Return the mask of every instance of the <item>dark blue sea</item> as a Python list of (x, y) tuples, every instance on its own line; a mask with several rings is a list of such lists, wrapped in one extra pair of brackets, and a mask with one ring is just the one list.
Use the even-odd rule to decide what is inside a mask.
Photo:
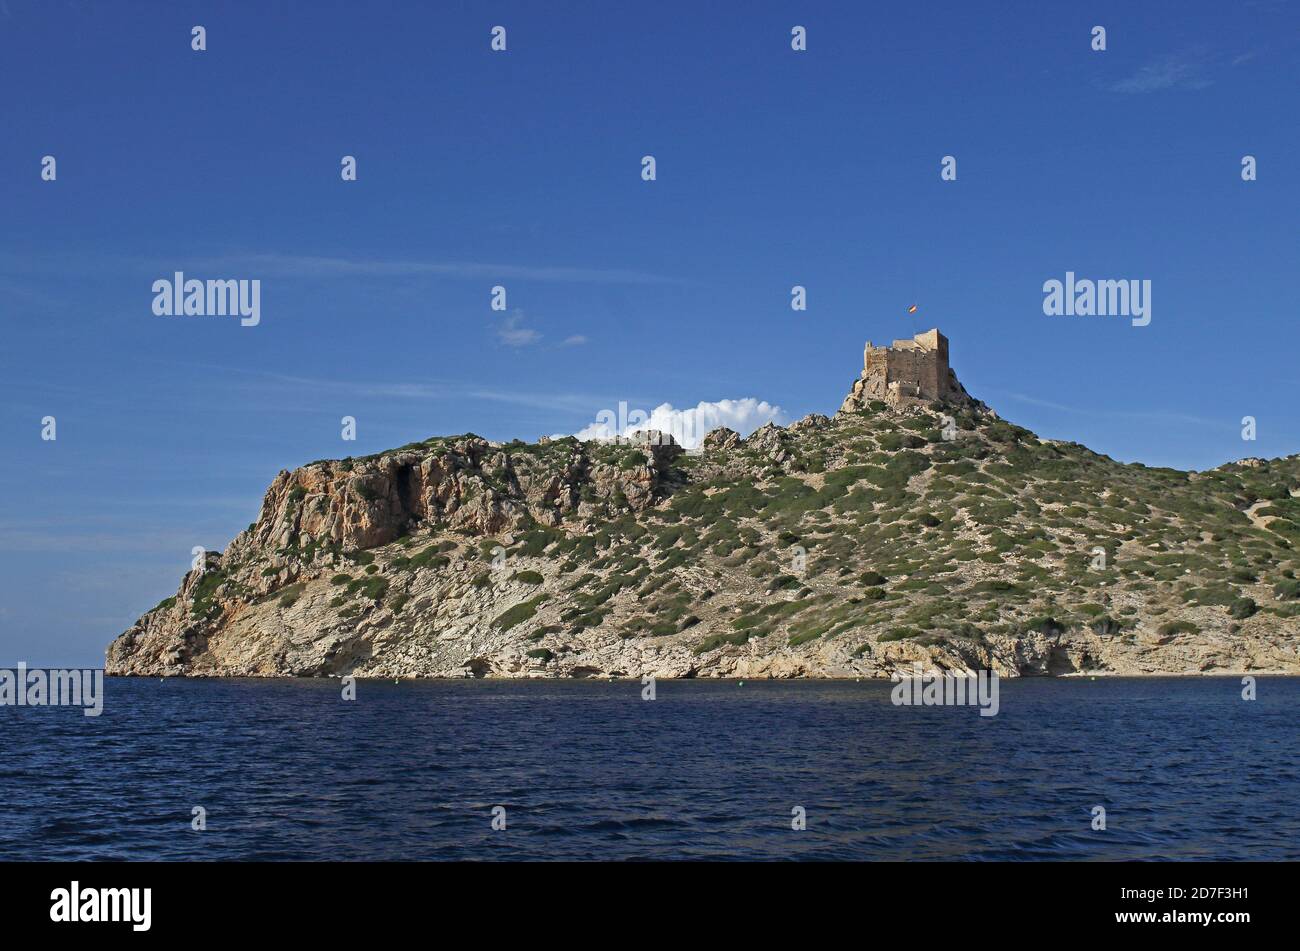
[[(1300, 679), (1260, 677), (1256, 701), (1242, 700), (1240, 678), (1190, 678), (1002, 681), (998, 716), (981, 718), (976, 707), (895, 707), (888, 682), (659, 682), (652, 702), (635, 682), (360, 681), (355, 702), (341, 700), (339, 681), (107, 679), (103, 716), (90, 719), (74, 708), (0, 708), (0, 859), (325, 860), (761, 859), (884, 860), (1300, 859)], [(206, 832), (190, 829), (195, 806), (206, 810)], [(1092, 830), (1094, 806), (1105, 807), (1106, 830)], [(791, 829), (793, 808), (806, 810), (806, 830)], [(505, 807), (505, 830), (492, 830), (495, 806)]]

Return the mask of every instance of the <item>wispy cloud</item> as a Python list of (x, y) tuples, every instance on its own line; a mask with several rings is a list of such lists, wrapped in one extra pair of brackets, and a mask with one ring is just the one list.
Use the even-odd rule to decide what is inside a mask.
[(263, 398), (268, 391), (304, 393), (310, 395), (312, 411), (318, 408), (321, 396), (367, 399), (423, 401), (441, 401), (456, 399), (495, 402), (566, 413), (588, 413), (592, 407), (608, 402), (607, 396), (566, 392), (544, 392), (516, 389), (499, 389), (449, 380), (403, 381), (349, 381), (307, 377), (233, 367), (194, 363), (183, 365), (246, 377), (248, 382), (241, 384), (224, 384), (228, 391), (236, 387)]
[(182, 268), (201, 276), (205, 271), (219, 275), (233, 271), (246, 272), (260, 278), (274, 277), (312, 279), (363, 277), (439, 277), (472, 280), (511, 280), (565, 283), (608, 284), (687, 285), (686, 280), (622, 268), (599, 268), (558, 265), (532, 265), (411, 259), (362, 258), (285, 254), (269, 252), (234, 252), (217, 255), (180, 255), (173, 257), (57, 254), (39, 255), (0, 252), (0, 270), (65, 275), (72, 269), (81, 273), (120, 273), (126, 269), (156, 274)]
[(979, 392), (1054, 411), (1095, 418), (1140, 420), (1149, 422), (1185, 424), (1220, 429), (1234, 429), (1230, 420), (1204, 418), (1189, 414), (1157, 410), (1147, 411), (1117, 410), (1101, 410), (1071, 406), (1018, 393), (981, 386), (977, 384), (976, 388)]
[(197, 270), (225, 271), (240, 269), (271, 277), (321, 278), (371, 276), (379, 277), (430, 276), (463, 279), (519, 280), (564, 283), (625, 284), (678, 284), (676, 279), (628, 269), (561, 266), (535, 266), (478, 262), (351, 258), (265, 253), (244, 253), (191, 259), (185, 265)]
[(504, 345), (519, 348), (531, 345), (540, 341), (542, 334), (532, 328), (523, 326), (524, 314), (521, 310), (516, 310), (505, 318), (501, 325), (496, 330), (497, 339)]
[(53, 309), (64, 303), (62, 300), (33, 287), (29, 283), (20, 281), (0, 275), (0, 295), (14, 300), (48, 309)]
[[(49, 525), (15, 526), (0, 524), (0, 549), (7, 553), (28, 552), (65, 553), (122, 552), (155, 553), (162, 551), (189, 552), (187, 545), (197, 535), (203, 535), (197, 530), (143, 530), (124, 525), (117, 529), (66, 532)], [(182, 564), (183, 559), (178, 553), (177, 564)], [(205, 537), (216, 536), (210, 531)]]
[(1165, 55), (1141, 67), (1131, 75), (1107, 86), (1111, 91), (1128, 94), (1138, 94), (1172, 89), (1195, 90), (1209, 87), (1214, 81), (1206, 75), (1213, 59), (1202, 49), (1193, 49)]

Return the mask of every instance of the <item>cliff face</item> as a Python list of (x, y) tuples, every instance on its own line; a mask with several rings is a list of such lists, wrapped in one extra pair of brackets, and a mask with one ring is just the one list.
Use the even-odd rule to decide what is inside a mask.
[(433, 439), (365, 459), (318, 462), (275, 477), (255, 523), (109, 646), (106, 669), (113, 674), (183, 675), (534, 676), (883, 676), (917, 662), (949, 669), (993, 668), (1002, 675), (1300, 670), (1300, 561), (1300, 458), (1248, 460), (1202, 474), (1119, 464), (1075, 444), (1042, 441), (966, 399), (929, 406), (857, 402), (833, 418), (810, 416), (788, 428), (766, 425), (745, 440), (725, 429), (709, 434), (699, 455), (646, 436), (629, 445), (553, 441), (493, 444), (474, 436)]
[[(208, 553), (203, 566), (186, 573), (177, 595), (164, 601), (109, 646), (107, 668), (110, 673), (185, 671), (222, 644), (248, 636), (250, 644), (265, 641), (258, 632), (241, 633), (258, 615), (256, 607), (268, 597), (283, 608), (312, 582), (340, 567), (361, 565), (363, 576), (379, 574), (370, 551), (402, 539), (404, 548), (430, 529), (483, 539), (501, 532), (506, 539), (523, 527), (561, 525), (565, 519), (591, 518), (611, 504), (637, 513), (663, 495), (672, 477), (671, 462), (683, 452), (670, 438), (648, 431), (611, 453), (608, 447), (589, 448), (572, 439), (535, 444), (494, 445), (476, 436), (437, 438), (370, 458), (315, 462), (291, 472), (281, 470), (265, 494), (258, 520), (237, 536), (223, 554)], [(242, 673), (307, 673), (295, 667), (276, 666), (240, 644)], [(379, 578), (367, 590), (378, 590)]]
[(282, 471), (267, 491), (258, 520), (246, 538), (250, 551), (277, 552), (312, 546), (339, 546), (348, 550), (373, 548), (389, 543), (417, 526), (436, 523), (449, 530), (485, 535), (526, 524), (556, 525), (588, 505), (620, 493), (634, 512), (649, 506), (669, 464), (682, 450), (671, 442), (660, 443), (651, 432), (630, 449), (642, 456), (627, 467), (593, 461), (583, 445), (571, 440), (529, 446), (519, 443), (501, 447), (471, 435), (453, 439), (436, 439), (364, 460), (320, 461), (291, 472)]

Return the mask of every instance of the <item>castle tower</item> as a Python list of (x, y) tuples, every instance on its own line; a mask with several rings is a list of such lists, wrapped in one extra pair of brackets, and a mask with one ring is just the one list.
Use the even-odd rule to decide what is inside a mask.
[(949, 341), (936, 327), (909, 339), (896, 340), (888, 347), (877, 347), (867, 340), (864, 352), (862, 373), (842, 409), (860, 408), (873, 401), (882, 401), (896, 409), (911, 405), (922, 405), (934, 402), (966, 401), (970, 399), (949, 367)]

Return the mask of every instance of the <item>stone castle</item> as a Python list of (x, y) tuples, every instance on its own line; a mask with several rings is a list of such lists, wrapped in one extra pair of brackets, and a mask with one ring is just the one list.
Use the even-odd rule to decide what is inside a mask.
[(841, 409), (844, 413), (859, 410), (874, 401), (881, 401), (895, 409), (940, 402), (981, 406), (965, 390), (950, 367), (948, 339), (935, 328), (908, 339), (895, 340), (891, 346), (875, 346), (868, 340), (864, 350), (864, 365), (860, 379), (856, 380)]

